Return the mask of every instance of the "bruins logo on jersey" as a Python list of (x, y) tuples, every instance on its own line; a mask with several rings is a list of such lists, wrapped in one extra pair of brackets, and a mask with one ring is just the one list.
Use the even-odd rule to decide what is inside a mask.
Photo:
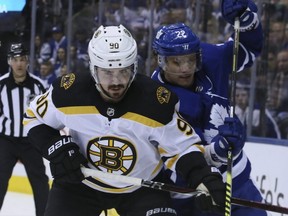
[(127, 140), (116, 137), (111, 136), (102, 137), (96, 138), (90, 141), (87, 147), (87, 157), (91, 164), (93, 164), (97, 169), (108, 172), (113, 173), (126, 175), (131, 172), (134, 167), (137, 158), (136, 155), (136, 150), (133, 144)]
[(69, 73), (62, 77), (61, 82), (61, 87), (64, 87), (65, 89), (65, 90), (71, 87), (75, 80), (75, 74), (73, 73)]
[(169, 90), (164, 87), (161, 86), (160, 88), (159, 86), (156, 92), (158, 101), (161, 103), (159, 104), (168, 103), (170, 99), (171, 93)]

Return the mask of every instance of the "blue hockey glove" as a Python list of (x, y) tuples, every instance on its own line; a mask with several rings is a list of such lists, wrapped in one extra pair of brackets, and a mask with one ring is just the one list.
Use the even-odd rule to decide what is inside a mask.
[(212, 139), (212, 143), (214, 143), (214, 149), (216, 154), (220, 157), (225, 158), (227, 157), (227, 153), (230, 146), (232, 147), (232, 152), (233, 156), (235, 156), (239, 154), (243, 148), (245, 143), (246, 137), (246, 132), (245, 128), (238, 118), (238, 117), (235, 116), (234, 118), (229, 117), (225, 118), (224, 123), (225, 124), (218, 126), (219, 134)]
[(55, 140), (49, 145), (47, 151), (43, 153), (45, 158), (50, 161), (50, 165), (51, 173), (54, 179), (59, 182), (68, 183), (73, 183), (75, 184), (80, 183), (85, 178), (80, 169), (80, 165), (87, 165), (87, 161), (85, 157), (80, 153), (78, 145), (73, 142), (71, 136), (61, 136), (60, 139)]
[(225, 20), (232, 25), (234, 25), (235, 18), (239, 16), (240, 26), (240, 31), (248, 31), (254, 29), (258, 26), (259, 22), (259, 19), (257, 13), (257, 7), (253, 1), (251, 0), (222, 0), (221, 8), (222, 10), (222, 15)]

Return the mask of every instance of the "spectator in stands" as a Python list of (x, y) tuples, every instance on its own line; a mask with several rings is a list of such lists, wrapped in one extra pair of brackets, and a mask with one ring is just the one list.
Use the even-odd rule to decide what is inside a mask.
[[(251, 134), (253, 136), (259, 136), (264, 135), (265, 137), (274, 138), (280, 138), (280, 133), (279, 128), (276, 121), (275, 120), (272, 116), (268, 109), (263, 110), (264, 114), (263, 116), (264, 120), (262, 121), (265, 125), (264, 126), (266, 127), (262, 127), (261, 122), (261, 112), (260, 108), (258, 104), (255, 104), (253, 110), (252, 109), (251, 123), (252, 127)], [(249, 117), (249, 94), (250, 84), (246, 81), (240, 80), (242, 81), (238, 81), (236, 85), (235, 100), (236, 105), (235, 106), (235, 113), (244, 125), (248, 125), (250, 120)]]
[(41, 37), (38, 33), (35, 37), (34, 43), (35, 47), (34, 60), (34, 66), (33, 71), (39, 71), (40, 65), (38, 61), (38, 58), (40, 58), (40, 54), (42, 43)]
[(277, 54), (277, 69), (275, 77), (273, 80), (268, 92), (267, 106), (278, 124), (282, 133), (280, 138), (286, 138), (287, 136), (287, 124), (288, 104), (288, 50), (284, 49)]
[(77, 45), (76, 47), (73, 43), (70, 47), (70, 66), (70, 72), (80, 72), (80, 73), (84, 71), (89, 71), (89, 58), (88, 54), (79, 54), (78, 56), (78, 52)]
[(271, 90), (268, 94), (267, 107), (268, 105), (269, 109), (274, 111), (276, 117), (277, 113), (284, 111), (287, 111), (288, 99), (288, 50), (286, 49), (281, 51), (277, 54), (277, 71), (274, 79), (270, 88)]
[(55, 73), (54, 74), (53, 64), (49, 61), (45, 61), (40, 64), (40, 66), (39, 77), (44, 81), (46, 89), (50, 86), (57, 77)]
[(65, 50), (67, 47), (67, 39), (61, 27), (59, 26), (53, 26), (51, 30), (52, 34), (52, 38), (48, 41), (48, 44), (43, 44), (42, 48), (45, 55), (42, 59), (46, 61), (47, 60), (51, 61), (52, 64), (56, 64), (55, 63), (57, 56), (57, 49), (58, 51), (59, 47), (63, 47)]
[[(236, 85), (235, 100), (236, 105), (235, 108), (235, 113), (238, 117), (242, 124), (246, 124), (248, 119), (249, 109), (249, 83), (241, 83), (238, 81)], [(259, 126), (260, 121), (259, 120), (259, 114), (260, 110), (258, 108), (257, 110), (253, 110), (253, 113), (252, 126), (256, 127)]]
[(34, 71), (39, 71), (40, 67), (40, 64), (45, 61), (47, 61), (50, 59), (51, 49), (50, 45), (47, 40), (47, 38), (41, 38), (41, 36), (40, 35), (36, 35), (35, 38), (35, 58), (34, 65), (35, 63)]
[(155, 30), (161, 25), (161, 17), (168, 12), (168, 9), (164, 8), (166, 7), (163, 7), (161, 0), (154, 0), (153, 20), (154, 21), (151, 21), (151, 7), (150, 9), (151, 4), (151, 0), (147, 0), (146, 2), (147, 6), (146, 8), (142, 8), (139, 13), (140, 16), (143, 17), (144, 21), (144, 28), (147, 29), (148, 29), (152, 22), (152, 28)]
[(288, 47), (287, 46), (287, 41), (285, 31), (286, 27), (286, 23), (283, 21), (276, 21), (272, 20), (271, 23), (269, 31), (269, 49), (278, 52), (284, 48)]
[(73, 44), (75, 44), (77, 50), (77, 54), (80, 59), (81, 57), (81, 55), (89, 56), (87, 51), (89, 42), (89, 38), (87, 30), (83, 28), (79, 28), (75, 33), (75, 35)]
[(57, 51), (57, 55), (56, 60), (54, 66), (54, 72), (57, 77), (61, 76), (60, 75), (61, 66), (66, 65), (66, 51), (64, 47), (59, 47)]
[[(75, 35), (73, 43), (73, 44), (70, 48), (70, 50), (71, 60), (74, 61), (75, 67), (76, 70), (72, 69), (72, 71), (75, 71), (87, 69), (89, 68), (89, 59), (87, 49), (88, 51), (89, 35), (86, 29), (80, 28), (75, 32)], [(70, 68), (74, 68), (72, 64)]]

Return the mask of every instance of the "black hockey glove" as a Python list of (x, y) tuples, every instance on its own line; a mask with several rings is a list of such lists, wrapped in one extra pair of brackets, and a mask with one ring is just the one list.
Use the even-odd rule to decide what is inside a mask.
[(258, 26), (259, 22), (259, 19), (257, 13), (258, 10), (256, 5), (255, 4), (252, 0), (222, 0), (221, 7), (222, 11), (222, 15), (225, 20), (232, 25), (234, 25), (235, 18), (239, 16), (240, 26), (240, 31), (248, 31), (254, 29)]
[(195, 202), (199, 209), (205, 212), (211, 212), (216, 213), (223, 214), (224, 210), (225, 202), (225, 190), (226, 188), (223, 182), (222, 177), (217, 168), (208, 166), (200, 170), (196, 170), (190, 173), (189, 181), (189, 186), (203, 191), (207, 193), (198, 194), (195, 198)]
[(242, 150), (244, 146), (246, 138), (246, 128), (241, 122), (238, 118), (237, 116), (233, 117), (226, 117), (224, 121), (224, 124), (219, 126), (218, 128), (219, 132), (219, 134), (215, 136), (212, 140), (211, 146), (212, 145), (213, 145), (215, 153), (222, 159), (224, 159), (224, 161), (227, 161), (227, 153), (230, 146), (232, 147), (232, 152), (233, 156), (237, 156)]
[[(200, 152), (194, 152), (186, 155), (179, 159), (176, 165), (176, 169), (179, 174), (187, 180), (189, 187), (204, 191), (207, 193), (202, 193), (195, 197), (195, 202), (199, 209), (205, 212), (211, 212), (215, 213), (224, 214), (225, 200), (225, 184), (222, 179), (221, 175), (217, 168), (208, 166), (206, 162), (202, 153)], [(188, 165), (191, 164), (191, 166)]]
[(85, 178), (83, 174), (80, 169), (80, 165), (87, 165), (87, 161), (85, 157), (80, 153), (78, 145), (74, 143), (71, 136), (63, 136), (51, 142), (47, 149), (44, 153), (45, 158), (50, 161), (50, 165), (51, 173), (56, 182), (71, 183), (76, 183), (74, 184), (80, 183)]

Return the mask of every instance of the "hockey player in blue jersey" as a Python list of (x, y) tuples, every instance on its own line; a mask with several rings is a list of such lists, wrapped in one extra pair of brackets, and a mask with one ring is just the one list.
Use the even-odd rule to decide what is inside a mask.
[[(250, 179), (251, 165), (249, 160), (242, 149), (245, 142), (245, 129), (237, 117), (229, 117), (229, 75), (232, 70), (233, 44), (233, 36), (225, 43), (216, 45), (200, 42), (199, 38), (195, 35), (189, 27), (182, 23), (178, 23), (161, 27), (158, 31), (153, 43), (153, 48), (157, 55), (159, 67), (153, 73), (152, 78), (164, 84), (173, 91), (176, 92), (180, 100), (180, 113), (192, 125), (204, 134), (203, 139), (207, 144), (206, 148), (210, 154), (206, 155), (215, 162), (221, 171), (224, 179), (226, 179), (227, 161), (227, 152), (230, 145), (232, 145), (233, 160), (233, 178), (232, 191), (233, 197), (243, 198), (249, 200), (262, 201), (263, 199), (259, 191)], [(237, 1), (227, 0), (222, 0), (221, 6), (223, 18), (232, 25), (236, 16), (240, 18), (240, 43), (238, 61), (238, 72), (252, 65), (254, 60), (260, 53), (262, 45), (262, 28), (257, 15), (257, 6), (250, 0), (241, 0)], [(175, 204), (181, 216), (196, 215), (216, 215), (211, 213), (200, 213), (195, 207), (191, 206), (191, 200), (175, 198)], [(232, 206), (232, 216), (267, 216), (267, 212), (262, 210), (236, 206)], [(179, 184), (181, 180), (172, 172), (171, 179)], [(205, 206), (200, 203), (201, 209), (205, 211)]]

